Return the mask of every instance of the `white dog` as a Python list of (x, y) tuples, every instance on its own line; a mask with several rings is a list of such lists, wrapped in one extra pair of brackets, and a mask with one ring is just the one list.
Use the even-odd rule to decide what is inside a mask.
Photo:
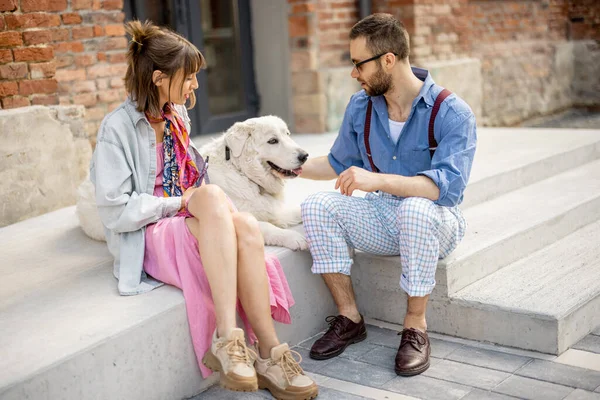
[[(200, 151), (204, 158), (209, 158), (208, 174), (211, 183), (220, 186), (239, 210), (253, 214), (258, 220), (266, 245), (282, 246), (295, 250), (303, 250), (308, 248), (306, 239), (302, 233), (287, 228), (301, 223), (300, 207), (286, 208), (284, 200), (284, 191), (285, 179), (297, 177), (308, 156), (290, 137), (290, 133), (284, 121), (274, 116), (264, 116), (236, 123), (217, 139), (202, 147)], [(81, 227), (88, 236), (94, 239), (104, 241), (104, 230), (96, 208), (93, 185), (87, 178), (78, 189), (78, 199), (76, 211)]]
[(297, 177), (301, 171), (301, 167), (308, 157), (308, 153), (299, 147), (290, 137), (289, 129), (284, 121), (274, 116), (263, 116), (236, 123), (222, 135), (200, 149), (200, 153), (209, 160), (208, 174), (210, 182), (222, 188), (239, 210), (251, 213), (259, 220), (260, 228), (266, 244), (286, 247), (295, 250), (308, 248), (304, 235), (299, 232), (285, 228), (301, 223), (300, 207), (286, 207), (284, 199), (284, 188), (286, 179)]

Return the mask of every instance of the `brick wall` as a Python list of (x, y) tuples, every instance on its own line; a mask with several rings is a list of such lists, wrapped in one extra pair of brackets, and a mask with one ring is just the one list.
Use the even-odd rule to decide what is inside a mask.
[[(600, 104), (600, 69), (596, 61), (600, 59), (600, 1), (594, 0), (371, 0), (373, 12), (388, 12), (402, 20), (411, 36), (411, 62), (415, 65), (426, 65), (431, 62), (470, 57), (480, 59), (483, 82), (483, 118), (478, 122), (488, 125), (511, 125), (540, 114), (546, 114), (579, 104)], [(349, 75), (348, 33), (352, 25), (358, 21), (358, 1), (336, 0), (289, 0), (290, 44), (292, 48), (291, 69), (295, 101), (296, 130), (303, 132), (320, 132), (323, 125), (328, 131), (338, 127), (322, 121), (340, 121), (330, 117), (331, 112), (340, 114), (340, 106), (330, 107), (331, 102), (345, 104), (348, 99), (346, 92), (336, 99), (330, 92), (327, 82), (336, 69)], [(332, 79), (344, 93), (340, 83), (352, 88), (352, 80), (348, 78), (344, 81)], [(310, 77), (317, 77), (318, 84), (309, 84)], [(589, 90), (590, 85), (599, 90)], [(307, 89), (312, 96), (307, 98)]]
[(124, 19), (122, 0), (0, 0), (0, 105), (5, 109), (31, 105), (70, 104), (86, 106), (86, 132), (93, 138), (103, 116), (124, 99), (123, 78), (126, 69), (125, 60), (126, 40), (122, 23)]

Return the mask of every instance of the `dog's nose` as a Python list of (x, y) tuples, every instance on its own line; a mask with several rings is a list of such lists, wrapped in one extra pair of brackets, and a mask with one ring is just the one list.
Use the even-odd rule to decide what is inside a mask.
[(298, 160), (302, 163), (304, 163), (307, 159), (309, 155), (308, 153), (304, 152), (300, 152), (300, 154), (298, 156)]

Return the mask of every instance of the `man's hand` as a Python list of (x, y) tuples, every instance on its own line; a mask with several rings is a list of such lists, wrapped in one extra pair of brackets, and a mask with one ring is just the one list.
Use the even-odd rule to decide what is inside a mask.
[(351, 196), (354, 190), (361, 190), (365, 192), (372, 192), (380, 189), (381, 184), (381, 174), (374, 173), (358, 167), (352, 166), (340, 174), (335, 185), (335, 189), (340, 189), (341, 194)]

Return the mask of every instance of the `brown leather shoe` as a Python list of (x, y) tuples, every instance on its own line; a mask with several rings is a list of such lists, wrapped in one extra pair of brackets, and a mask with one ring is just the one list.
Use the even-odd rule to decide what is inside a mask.
[(362, 314), (360, 322), (356, 323), (341, 314), (337, 316), (328, 316), (326, 319), (330, 327), (324, 335), (314, 343), (309, 354), (312, 359), (320, 360), (324, 360), (332, 358), (342, 353), (349, 345), (363, 341), (367, 337), (367, 333)]
[(401, 332), (402, 338), (395, 360), (395, 372), (401, 376), (411, 376), (419, 374), (428, 369), (430, 365), (430, 342), (427, 333), (422, 332), (413, 328), (405, 329)]

